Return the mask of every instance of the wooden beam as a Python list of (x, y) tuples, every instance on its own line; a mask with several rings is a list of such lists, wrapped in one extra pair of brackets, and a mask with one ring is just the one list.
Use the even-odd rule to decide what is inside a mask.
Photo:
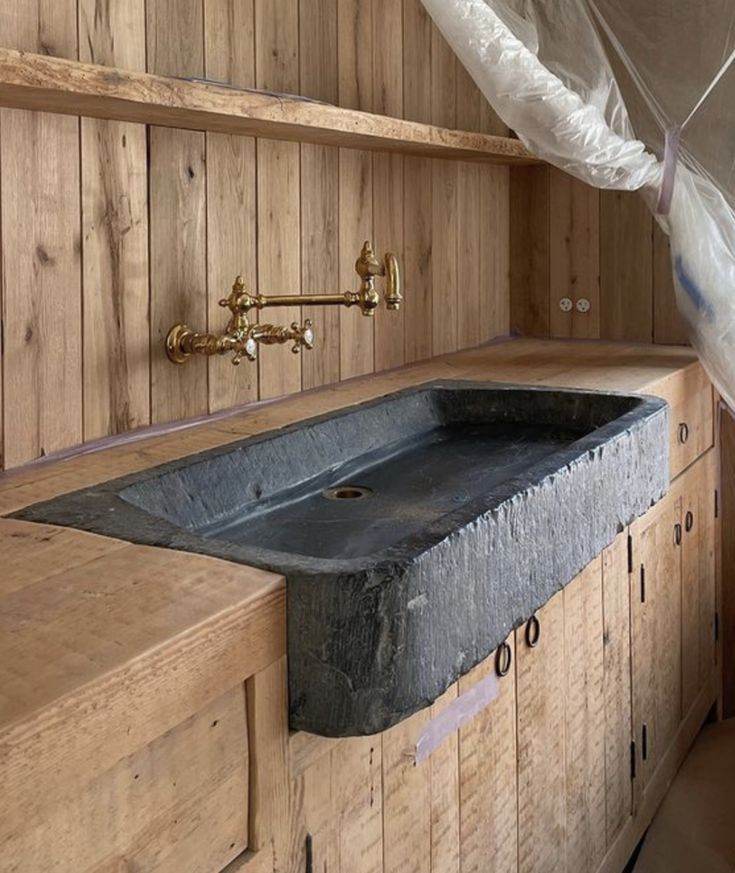
[(497, 163), (528, 164), (537, 162), (518, 140), (479, 133), (459, 131), (332, 106), (297, 96), (234, 88), (224, 84), (166, 77), (4, 49), (0, 49), (0, 106), (136, 122), (194, 130), (218, 132), (381, 151), (394, 151), (430, 157)]

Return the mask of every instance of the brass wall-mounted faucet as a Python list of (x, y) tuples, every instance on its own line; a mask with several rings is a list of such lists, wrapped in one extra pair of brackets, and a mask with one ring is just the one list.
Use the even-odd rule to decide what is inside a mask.
[(299, 353), (302, 348), (313, 349), (314, 337), (312, 322), (308, 319), (301, 325), (294, 321), (289, 327), (249, 322), (249, 311), (281, 306), (316, 306), (339, 305), (348, 307), (357, 306), (364, 316), (373, 316), (380, 303), (380, 298), (375, 286), (375, 277), (386, 277), (385, 300), (387, 310), (399, 310), (402, 302), (400, 272), (396, 256), (387, 253), (382, 264), (376, 257), (370, 243), (366, 241), (355, 266), (356, 271), (361, 280), (359, 291), (329, 294), (264, 296), (251, 294), (246, 290), (243, 276), (238, 276), (228, 297), (219, 301), (219, 305), (230, 310), (231, 317), (223, 334), (209, 334), (197, 333), (181, 322), (173, 326), (166, 337), (166, 353), (173, 363), (182, 363), (195, 354), (210, 356), (233, 352), (233, 364), (238, 365), (244, 356), (251, 361), (256, 360), (258, 344), (280, 344), (293, 342), (292, 352)]

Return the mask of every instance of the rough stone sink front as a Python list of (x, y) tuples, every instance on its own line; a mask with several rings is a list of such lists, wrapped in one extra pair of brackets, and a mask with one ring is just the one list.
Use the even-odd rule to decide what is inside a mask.
[(618, 532), (664, 494), (668, 486), (667, 406), (658, 398), (469, 382), (437, 382), (397, 393), (23, 509), (18, 517), (79, 528), (135, 542), (197, 552), (273, 570), (287, 577), (289, 682), (291, 727), (329, 735), (367, 734), (383, 730), (430, 702), (490, 652), (614, 539)]

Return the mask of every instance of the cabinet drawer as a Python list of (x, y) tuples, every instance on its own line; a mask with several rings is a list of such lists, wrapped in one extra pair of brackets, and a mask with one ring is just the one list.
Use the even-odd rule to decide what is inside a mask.
[(24, 830), (11, 834), (4, 843), (0, 868), (4, 871), (30, 871), (53, 870), (57, 873), (98, 873), (102, 871), (139, 870), (148, 873), (178, 873), (182, 871), (217, 872), (248, 846), (248, 747), (244, 686), (238, 686), (201, 711), (87, 783), (83, 791), (64, 800), (40, 820), (29, 822)]
[(672, 480), (688, 467), (714, 444), (714, 399), (712, 386), (703, 368), (697, 363), (674, 376), (666, 391), (661, 392), (670, 405), (670, 467)]

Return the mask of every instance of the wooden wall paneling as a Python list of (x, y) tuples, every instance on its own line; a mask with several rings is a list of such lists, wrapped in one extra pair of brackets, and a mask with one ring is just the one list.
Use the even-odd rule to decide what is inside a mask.
[[(300, 239), (300, 146), (296, 143), (260, 139), (257, 144), (258, 252), (258, 277), (259, 291), (265, 294), (300, 294), (301, 266)], [(298, 0), (255, 0), (256, 87), (278, 92), (299, 93), (299, 57)], [(292, 354), (289, 345), (260, 347), (260, 397), (265, 398), (296, 392), (301, 389), (301, 355)], [(260, 321), (286, 325), (302, 319), (301, 308), (279, 308), (267, 313), (261, 313)]]
[[(512, 666), (508, 674), (499, 680), (499, 695), (489, 706), (460, 729), (459, 739), (460, 783), (460, 843), (463, 873), (518, 873), (518, 837), (516, 727), (516, 693), (514, 633), (506, 641), (511, 648)], [(495, 670), (495, 659), (493, 654), (460, 679), (459, 692), (464, 693)]]
[[(83, 432), (81, 384), (81, 298), (79, 160), (79, 120), (23, 111), (0, 110), (0, 225), (4, 231), (0, 251), (2, 313), (4, 344), (0, 373), (3, 378), (0, 451), (1, 467), (10, 468), (49, 452), (81, 442)], [(1, 13), (3, 44), (15, 49), (76, 59), (78, 55), (76, 1), (66, 0), (53, 4), (29, 4), (19, 0), (8, 0)]]
[[(432, 164), (432, 353), (439, 354), (455, 351), (458, 346), (457, 224), (458, 220), (458, 163), (435, 160)], [(431, 81), (432, 123), (440, 127), (457, 128), (456, 100), (457, 94), (457, 58), (433, 22), (431, 32)]]
[[(165, 335), (174, 323), (182, 321), (201, 331), (207, 324), (206, 285), (206, 139), (203, 133), (155, 127), (149, 129), (149, 180), (151, 343), (151, 421), (165, 422), (205, 413), (208, 408), (207, 363), (196, 359), (183, 366), (173, 366), (164, 354)], [(151, 0), (147, 4), (147, 59), (149, 72), (178, 76), (204, 76), (204, 45), (202, 0)]]
[(280, 869), (276, 859), (286, 858), (288, 849), (289, 796), (290, 788), (288, 777), (288, 702), (286, 658), (282, 657), (265, 669), (248, 678), (246, 682), (246, 696), (249, 755), (250, 753), (248, 847), (256, 852), (261, 852), (272, 860), (268, 869)]
[(687, 345), (689, 341), (686, 325), (678, 310), (674, 286), (673, 269), (669, 239), (654, 219), (653, 226), (653, 305), (654, 343)]
[[(248, 756), (244, 690), (241, 684), (204, 709), (107, 770), (96, 775), (85, 787), (53, 808), (48, 815), (31, 819), (23, 830), (3, 842), (3, 869), (55, 869), (89, 873), (103, 869), (136, 869), (160, 873), (174, 873), (183, 869), (219, 869), (247, 846)], [(104, 839), (90, 839), (94, 834), (104, 834)]]
[[(481, 190), (482, 168), (476, 164), (465, 162), (458, 165), (457, 174), (458, 193), (457, 240), (457, 338), (459, 347), (477, 346), (485, 337), (483, 329), (481, 303), (483, 296), (483, 282), (487, 283), (487, 278), (482, 276), (481, 269), (484, 260), (481, 253), (481, 224), (492, 208), (490, 203), (484, 203), (485, 211), (483, 215), (481, 204)], [(461, 64), (457, 62), (456, 96), (456, 122), (459, 129), (472, 129), (479, 127), (482, 97), (474, 82)]]
[(653, 219), (641, 196), (632, 192), (602, 191), (600, 195), (600, 335), (606, 339), (649, 342), (653, 341), (653, 251), (652, 247)]
[[(85, 441), (133, 429), (150, 423), (150, 387), (147, 134), (144, 125), (82, 117), (81, 122), (81, 160), (83, 284), (84, 437)], [(146, 64), (145, 10), (143, 1), (102, 6), (92, 0), (79, 0), (80, 60), (142, 71)]]
[[(431, 873), (460, 873), (460, 783), (459, 760), (459, 731), (454, 731), (432, 754), (427, 762), (431, 769)], [(457, 697), (459, 684), (455, 683), (431, 706), (431, 719), (437, 718)]]
[(632, 735), (631, 689), (630, 612), (630, 595), (628, 565), (628, 534), (625, 530), (602, 554), (604, 644), (604, 684), (606, 839), (606, 845), (610, 847), (632, 814), (632, 789), (630, 751)]
[(432, 844), (432, 775), (430, 759), (419, 764), (415, 764), (413, 752), (418, 736), (430, 717), (430, 709), (424, 709), (384, 732), (382, 736), (383, 824), (384, 873), (424, 873), (431, 870)]
[(516, 656), (518, 755), (518, 827), (519, 873), (553, 873), (566, 870), (565, 810), (566, 806), (564, 724), (565, 720), (564, 593), (560, 592), (536, 613), (540, 624), (540, 636), (536, 648), (529, 647), (525, 638), (525, 625), (518, 629), (515, 642)]
[[(373, 0), (373, 112), (393, 117), (403, 118), (403, 50), (402, 5), (394, 0)], [(398, 256), (401, 268), (405, 271), (403, 209), (404, 185), (404, 159), (402, 155), (376, 152), (373, 157), (373, 240), (378, 258), (390, 251)], [(388, 312), (382, 304), (375, 315), (375, 370), (382, 370), (399, 366), (405, 362), (405, 306), (398, 311)]]
[[(249, 289), (257, 289), (256, 155), (254, 138), (214, 133), (206, 133), (207, 308), (209, 329), (220, 333), (230, 316), (229, 311), (219, 306), (220, 299), (226, 297), (237, 275), (243, 276)], [(254, 0), (205, 0), (205, 73), (208, 78), (235, 83), (244, 87), (253, 87), (255, 83)], [(230, 356), (208, 359), (208, 406), (210, 413), (258, 399), (258, 366), (246, 360), (238, 368), (232, 365)]]
[(481, 341), (490, 340), (498, 336), (507, 336), (511, 330), (510, 225), (510, 179), (508, 168), (484, 166), (480, 170), (480, 193), (481, 211), (480, 234), (481, 316)]
[(566, 867), (567, 871), (596, 870), (604, 855), (606, 840), (605, 741), (605, 702), (603, 633), (602, 559), (598, 557), (564, 589), (564, 626), (566, 678), (564, 739), (565, 743), (566, 824)]
[(383, 803), (381, 738), (376, 736), (344, 739), (332, 752), (335, 809), (339, 810), (341, 815), (338, 824), (339, 843), (338, 848), (338, 870), (342, 873), (383, 873)]
[[(372, 154), (366, 151), (339, 149), (339, 271), (340, 289), (354, 289), (359, 283), (354, 267), (364, 241), (373, 238), (373, 193)], [(372, 0), (340, 0), (338, 18), (338, 62), (339, 104), (344, 107), (371, 111), (373, 103), (373, 37)], [(340, 376), (344, 379), (372, 372), (374, 368), (374, 318), (362, 317), (356, 310), (340, 309)]]
[[(406, 156), (404, 168), (404, 274), (406, 291), (405, 314), (405, 342), (407, 363), (427, 358), (433, 354), (433, 314), (432, 183), (432, 160)], [(404, 115), (406, 119), (429, 123), (432, 119), (432, 77), (431, 73), (432, 37), (432, 21), (420, 0), (403, 0), (403, 93)]]
[(0, 152), (3, 238), (2, 242), (4, 358), (4, 467), (9, 468), (82, 441), (81, 257), (80, 252), (79, 123), (76, 118), (60, 118), (43, 113), (3, 110), (0, 122), (2, 133)]
[[(289, 854), (284, 870), (299, 872), (308, 869), (310, 851), (312, 870), (338, 872), (338, 811), (334, 808), (332, 755), (328, 752), (301, 772), (291, 778), (289, 830)], [(306, 847), (309, 841), (310, 849)]]
[(726, 409), (722, 409), (720, 420), (721, 468), (720, 480), (721, 546), (721, 619), (720, 642), (723, 658), (722, 664), (723, 680), (723, 714), (726, 719), (735, 716), (735, 415)]
[(550, 171), (548, 167), (515, 168), (510, 175), (510, 252), (511, 330), (527, 336), (545, 337), (550, 335), (549, 287), (550, 256), (549, 203)]
[[(339, 273), (338, 231), (339, 227), (339, 150), (332, 147), (308, 144), (301, 144), (301, 273), (302, 293), (330, 293), (338, 290)], [(335, 104), (339, 97), (337, 54), (337, 0), (300, 0), (300, 48), (299, 53), (301, 94)], [(303, 307), (303, 318), (311, 318), (315, 326), (316, 344), (314, 350), (305, 354), (302, 361), (302, 383), (304, 390), (340, 380), (340, 310), (335, 307)]]
[[(700, 630), (699, 617), (706, 580), (700, 577), (700, 572), (705, 566), (701, 559), (701, 550), (704, 546), (705, 522), (705, 480), (691, 481), (691, 477), (687, 476), (692, 485), (681, 493), (682, 506), (683, 544), (681, 551), (681, 696), (682, 715), (686, 715), (694, 704), (700, 688)], [(686, 530), (686, 518), (690, 512), (694, 522), (692, 530)]]
[[(599, 281), (600, 270), (599, 191), (554, 168), (550, 168), (550, 261), (549, 265), (550, 311), (550, 334), (555, 337), (594, 338), (600, 336), (600, 304)], [(558, 304), (563, 297), (573, 300), (573, 308), (565, 313)], [(590, 309), (586, 312), (579, 311), (576, 304), (581, 298), (589, 301)]]

